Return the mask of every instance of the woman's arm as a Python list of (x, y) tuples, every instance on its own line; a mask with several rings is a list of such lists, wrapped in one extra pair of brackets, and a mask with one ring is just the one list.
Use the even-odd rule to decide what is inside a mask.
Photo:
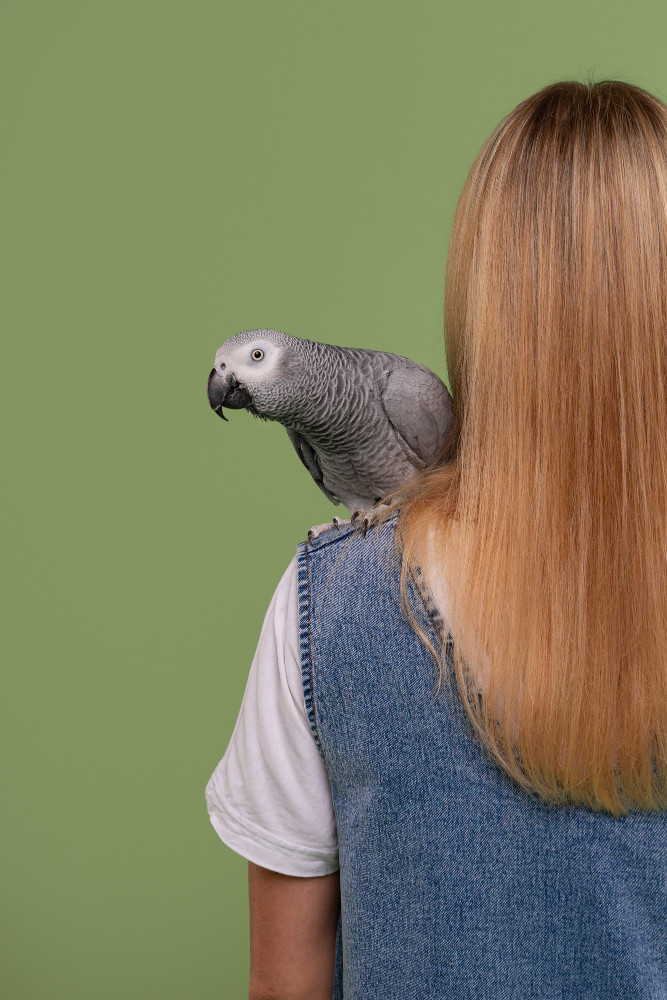
[(250, 1000), (332, 1000), (335, 942), (340, 905), (339, 872), (317, 877), (297, 877), (274, 872), (249, 862), (250, 938)]

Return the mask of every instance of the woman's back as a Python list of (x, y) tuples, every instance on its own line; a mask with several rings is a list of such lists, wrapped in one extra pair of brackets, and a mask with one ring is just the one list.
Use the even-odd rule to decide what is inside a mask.
[[(482, 751), (452, 683), (451, 658), (447, 656), (444, 682), (438, 688), (433, 659), (416, 634), (400, 602), (400, 561), (394, 550), (396, 514), (365, 536), (355, 527), (330, 532), (298, 547), (300, 640), (305, 697), (313, 737), (326, 765), (336, 817), (341, 877), (341, 901), (335, 997), (356, 998), (503, 998), (660, 997), (667, 986), (667, 927), (663, 916), (667, 883), (667, 814), (638, 812), (619, 818), (583, 807), (550, 805), (520, 788)], [(415, 618), (434, 644), (447, 634), (433, 597), (418, 567), (408, 586), (408, 601)]]

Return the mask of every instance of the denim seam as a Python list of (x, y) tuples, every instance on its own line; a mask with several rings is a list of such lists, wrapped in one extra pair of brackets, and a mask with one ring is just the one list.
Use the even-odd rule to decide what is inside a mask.
[(416, 591), (420, 598), (428, 616), (439, 638), (444, 638), (444, 623), (424, 578), (423, 572), (418, 564), (414, 564), (409, 567), (411, 577), (415, 586)]
[[(308, 542), (301, 542), (298, 547), (299, 552), (298, 565), (299, 619), (299, 641), (302, 684), (307, 715), (311, 731), (320, 756), (324, 761), (324, 755), (316, 720), (312, 663), (311, 638), (311, 608), (310, 581), (308, 551)], [(305, 605), (303, 599), (305, 594), (306, 600)]]

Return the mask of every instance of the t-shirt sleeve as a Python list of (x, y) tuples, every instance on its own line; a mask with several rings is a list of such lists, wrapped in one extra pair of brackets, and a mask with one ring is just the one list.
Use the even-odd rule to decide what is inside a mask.
[(327, 771), (312, 736), (305, 708), (299, 652), (297, 570), (296, 555), (288, 566), (272, 598), (264, 620), (237, 722), (226, 752), (208, 781), (205, 795), (210, 820), (218, 835), (231, 849), (260, 866), (289, 875), (318, 876), (338, 871), (338, 850), (335, 819)]

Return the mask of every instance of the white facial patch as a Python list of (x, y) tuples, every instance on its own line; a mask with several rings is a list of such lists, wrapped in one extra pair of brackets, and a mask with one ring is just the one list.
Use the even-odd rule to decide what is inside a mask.
[[(267, 378), (271, 377), (278, 363), (281, 347), (276, 344), (258, 338), (243, 344), (219, 349), (216, 354), (215, 363), (217, 368), (223, 361), (227, 370), (233, 373), (240, 384), (250, 386), (258, 384)], [(263, 352), (262, 360), (254, 360), (251, 353), (258, 350)]]

